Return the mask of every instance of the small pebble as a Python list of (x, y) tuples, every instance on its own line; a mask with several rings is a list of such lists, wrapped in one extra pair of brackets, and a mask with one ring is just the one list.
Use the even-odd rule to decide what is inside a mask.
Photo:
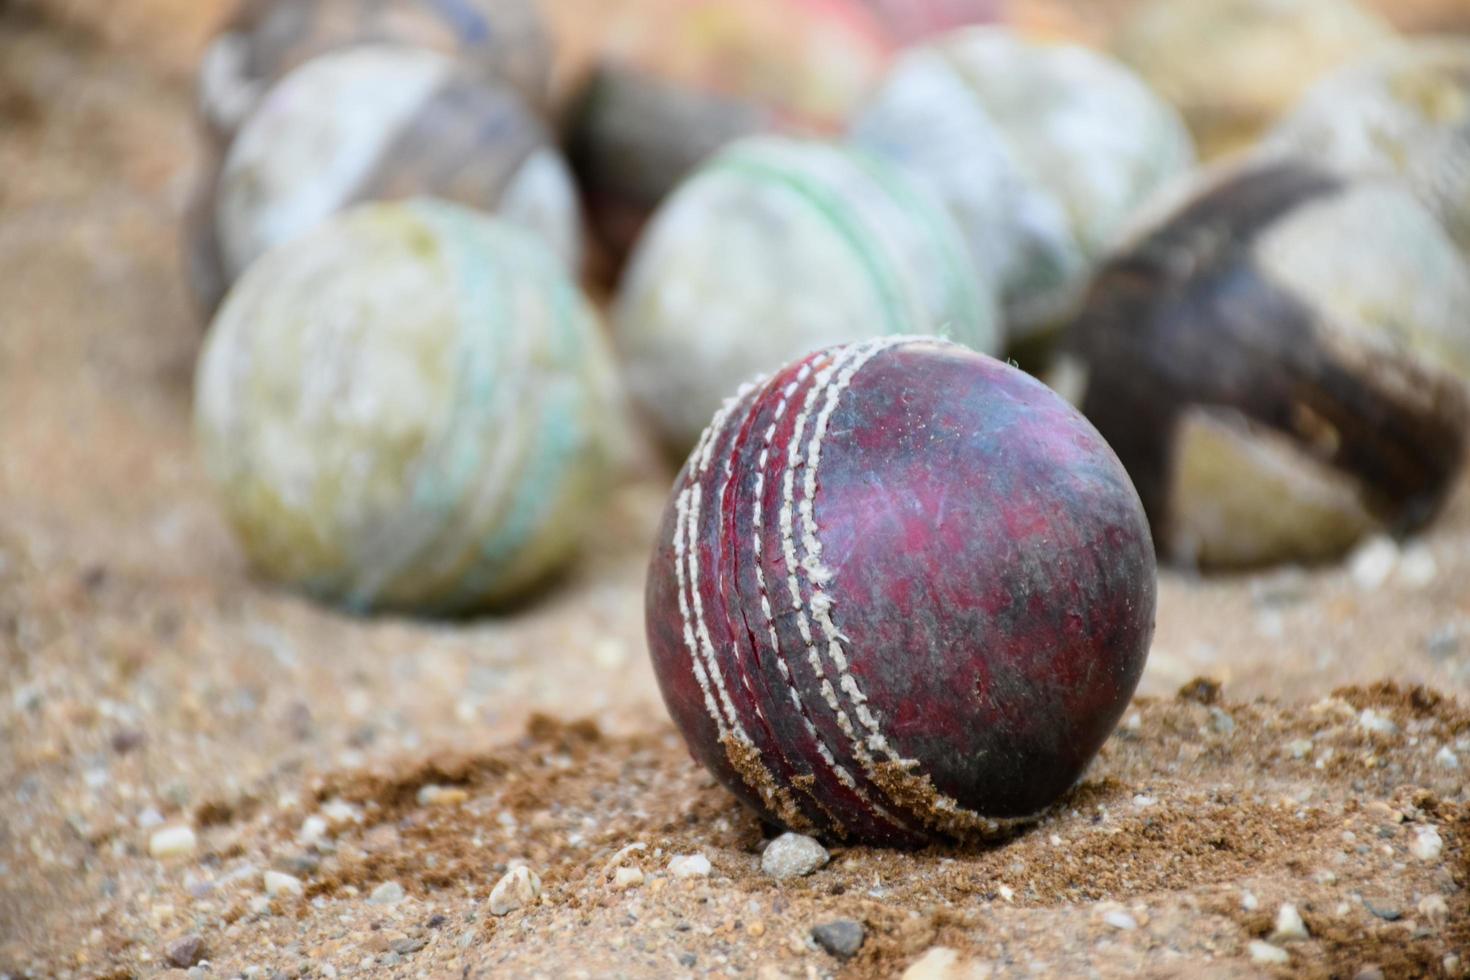
[(304, 820), (298, 834), (298, 838), (303, 844), (310, 845), (316, 844), (325, 838), (328, 830), (328, 824), (325, 818), (319, 815), (311, 815)]
[(1298, 739), (1288, 743), (1287, 748), (1289, 753), (1293, 759), (1303, 759), (1310, 755), (1314, 744), (1308, 739)]
[(380, 905), (392, 905), (402, 901), (405, 896), (405, 892), (402, 886), (394, 880), (379, 885), (370, 893), (369, 903)]
[(1413, 589), (1423, 589), (1434, 581), (1438, 573), (1437, 562), (1428, 548), (1421, 544), (1411, 546), (1404, 551), (1398, 569), (1398, 578), (1406, 586)]
[(1386, 905), (1382, 906), (1377, 905), (1368, 899), (1364, 899), (1363, 903), (1366, 909), (1373, 915), (1385, 921), (1394, 922), (1402, 919), (1402, 912), (1398, 908)]
[(203, 956), (203, 938), (197, 934), (190, 934), (175, 941), (166, 948), (165, 958), (170, 965), (180, 969), (187, 969), (199, 963)]
[(1358, 723), (1361, 728), (1372, 733), (1387, 735), (1396, 734), (1399, 730), (1398, 726), (1390, 719), (1385, 717), (1370, 709), (1363, 709), (1358, 718)]
[(669, 861), (668, 868), (669, 873), (677, 878), (707, 877), (711, 872), (712, 866), (708, 859), (702, 854), (676, 855)]
[(641, 869), (637, 867), (620, 867), (614, 872), (613, 887), (619, 890), (635, 888), (643, 884), (644, 880), (644, 875)]
[(538, 876), (528, 868), (522, 865), (508, 871), (494, 887), (489, 897), (489, 908), (492, 915), (503, 916), (512, 911), (534, 904), (541, 895), (541, 882)]
[(1290, 957), (1287, 951), (1270, 943), (1258, 940), (1249, 942), (1248, 949), (1252, 962), (1262, 965), (1283, 965), (1289, 963)]
[(1108, 925), (1123, 931), (1134, 931), (1138, 926), (1137, 920), (1125, 911), (1115, 910), (1107, 913), (1104, 917), (1104, 922)]
[(1258, 907), (1259, 902), (1256, 896), (1250, 891), (1243, 891), (1241, 900), (1242, 908), (1246, 911), (1253, 911)]
[(1376, 536), (1358, 548), (1351, 557), (1349, 567), (1351, 576), (1358, 587), (1365, 592), (1375, 591), (1385, 584), (1399, 562), (1400, 549), (1392, 539), (1385, 536)]
[(1436, 894), (1430, 894), (1420, 900), (1417, 907), (1420, 914), (1429, 921), (1436, 924), (1442, 923), (1448, 915), (1448, 904), (1442, 895)]
[(197, 838), (193, 830), (186, 826), (171, 826), (155, 831), (149, 838), (149, 854), (159, 860), (187, 857), (193, 854), (197, 848)]
[(1381, 968), (1374, 964), (1364, 964), (1354, 975), (1353, 980), (1385, 980), (1385, 975)]
[(901, 980), (954, 980), (963, 975), (960, 971), (960, 955), (956, 950), (945, 947), (933, 947), (908, 967), (902, 975)]
[(830, 859), (828, 851), (812, 837), (794, 833), (784, 833), (770, 842), (761, 857), (761, 869), (765, 874), (778, 879), (786, 879), (808, 875), (827, 864)]
[(1309, 939), (1309, 933), (1295, 905), (1290, 903), (1285, 903), (1280, 906), (1275, 922), (1275, 927), (1270, 937), (1271, 941), (1278, 943)]
[(264, 871), (263, 880), (266, 894), (272, 897), (277, 897), (285, 895), (299, 896), (303, 894), (304, 888), (302, 881), (293, 875), (273, 870)]
[(853, 957), (861, 947), (865, 939), (865, 929), (861, 923), (847, 919), (840, 919), (818, 925), (813, 928), (811, 934), (814, 941), (823, 949), (832, 955), (844, 960)]
[(1451, 770), (1458, 769), (1460, 764), (1458, 757), (1448, 746), (1443, 746), (1435, 756), (1435, 761), (1440, 767)]
[(1218, 734), (1225, 735), (1232, 734), (1237, 726), (1231, 714), (1216, 706), (1211, 706), (1210, 711), (1210, 720), (1209, 724), (1212, 731)]
[(1410, 847), (1411, 853), (1420, 860), (1427, 862), (1437, 860), (1442, 852), (1443, 841), (1439, 833), (1432, 827), (1425, 826), (1417, 829)]

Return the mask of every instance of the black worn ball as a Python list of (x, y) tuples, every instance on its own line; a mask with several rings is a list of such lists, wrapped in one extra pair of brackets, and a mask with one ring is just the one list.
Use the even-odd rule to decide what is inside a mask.
[(1337, 556), (1370, 530), (1414, 530), (1435, 515), (1463, 461), (1470, 414), (1470, 273), (1436, 221), (1397, 185), (1343, 179), (1293, 159), (1276, 159), (1207, 174), (1180, 203), (1149, 224), (1102, 268), (1069, 335), (1066, 364), (1082, 408), (1119, 454), (1138, 487), (1163, 557), (1212, 567), (1318, 560)]

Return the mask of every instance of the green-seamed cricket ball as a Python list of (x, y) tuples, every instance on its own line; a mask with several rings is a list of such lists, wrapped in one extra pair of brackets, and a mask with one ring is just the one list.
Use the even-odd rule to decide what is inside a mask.
[(230, 293), (206, 340), (196, 379), (196, 431), (207, 471), (246, 554), (264, 576), (353, 609), (391, 609), (425, 613), (460, 613), (515, 599), (562, 565), (607, 488), (609, 453), (620, 424), (612, 358), (590, 308), (556, 258), (535, 236), (509, 223), (441, 201), (363, 204), (338, 215), (254, 263)]
[(987, 285), (974, 277), (962, 235), (938, 201), (899, 170), (860, 151), (820, 142), (759, 136), (733, 144), (701, 168), (660, 208), (630, 261), (615, 304), (614, 334), (631, 390), (671, 448), (688, 449), (722, 399), (748, 378), (824, 345), (897, 333), (943, 333), (980, 351), (996, 350), (999, 341), (996, 302)]

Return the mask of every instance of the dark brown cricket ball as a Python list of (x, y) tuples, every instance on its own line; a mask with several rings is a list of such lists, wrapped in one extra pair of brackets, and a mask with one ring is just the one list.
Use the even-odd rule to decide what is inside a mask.
[(1430, 215), (1396, 184), (1347, 181), (1303, 162), (1276, 159), (1214, 172), (1139, 234), (1103, 267), (1069, 339), (1070, 374), (1081, 385), (1080, 404), (1128, 467), (1150, 518), (1161, 555), (1184, 564), (1227, 567), (1334, 558), (1370, 531), (1408, 532), (1435, 515), (1463, 461), (1470, 410), (1470, 275), (1451, 242)]

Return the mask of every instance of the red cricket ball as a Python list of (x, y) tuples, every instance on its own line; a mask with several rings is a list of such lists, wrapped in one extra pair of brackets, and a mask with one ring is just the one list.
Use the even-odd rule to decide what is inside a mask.
[(1117, 458), (1089, 422), (1041, 383), (998, 361), (940, 340), (891, 337), (821, 350), (744, 390), (719, 411), (676, 481), (653, 556), (646, 593), (647, 635), (665, 702), (695, 757), (762, 817), (792, 829), (853, 841), (904, 846), (994, 834), (1038, 814), (1076, 783), (1124, 710), (1141, 674), (1153, 629), (1156, 588), (1155, 555), (1139, 498)]

